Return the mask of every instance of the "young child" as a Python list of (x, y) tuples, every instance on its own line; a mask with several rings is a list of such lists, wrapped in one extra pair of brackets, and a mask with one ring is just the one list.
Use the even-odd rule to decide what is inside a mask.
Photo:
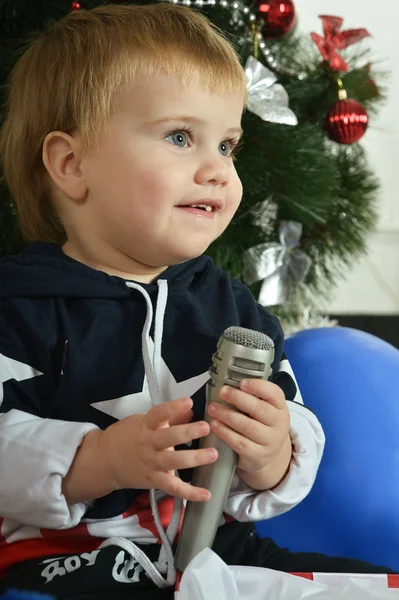
[(252, 522), (280, 514), (300, 502), (313, 486), (325, 439), (316, 415), (304, 407), (283, 348), (283, 334), (277, 319), (256, 303), (247, 289), (212, 264), (203, 252), (226, 228), (241, 201), (242, 187), (233, 164), (234, 152), (242, 132), (240, 122), (246, 99), (245, 75), (234, 50), (201, 14), (166, 3), (148, 6), (109, 6), (71, 13), (42, 34), (22, 56), (11, 77), (8, 112), (1, 134), (1, 152), (6, 178), (17, 205), (22, 232), (32, 243), (19, 255), (3, 261), (0, 267), (0, 372), (3, 389), (0, 424), (0, 591), (13, 587), (41, 591), (63, 598), (136, 598), (143, 600), (173, 597), (174, 570), (173, 557), (182, 511), (182, 498), (206, 503), (210, 492), (189, 485), (193, 467), (218, 460), (216, 450), (198, 450), (198, 440), (211, 430), (204, 420), (205, 385), (217, 341), (227, 327), (235, 325), (262, 331), (274, 340), (276, 350), (272, 381), (246, 381), (239, 390), (223, 388), (223, 400), (247, 414), (211, 405), (212, 428), (240, 457), (213, 549), (227, 562), (292, 570), (379, 570), (361, 563), (312, 555), (293, 554), (257, 537)]

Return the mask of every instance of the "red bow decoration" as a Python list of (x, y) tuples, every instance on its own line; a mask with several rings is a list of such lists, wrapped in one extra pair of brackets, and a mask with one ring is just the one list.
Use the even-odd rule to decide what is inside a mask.
[(357, 29), (351, 29), (344, 31), (340, 31), (343, 23), (343, 18), (339, 17), (324, 15), (320, 15), (325, 38), (316, 33), (311, 33), (312, 39), (318, 48), (324, 60), (329, 63), (331, 69), (335, 71), (348, 71), (349, 66), (336, 50), (342, 50), (353, 44), (357, 43), (364, 38), (371, 35), (365, 28)]

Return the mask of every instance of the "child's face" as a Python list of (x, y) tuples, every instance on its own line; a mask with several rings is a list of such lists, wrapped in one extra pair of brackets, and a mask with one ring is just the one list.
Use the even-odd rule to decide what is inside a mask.
[[(123, 94), (115, 114), (110, 119), (106, 132), (101, 136), (99, 146), (82, 159), (82, 167), (88, 190), (85, 221), (97, 241), (117, 249), (141, 264), (156, 267), (171, 265), (200, 255), (225, 229), (236, 211), (242, 197), (242, 187), (229, 151), (230, 140), (238, 141), (243, 103), (240, 93), (210, 93), (202, 90), (195, 79), (185, 87), (177, 78), (159, 75), (141, 80)], [(187, 206), (210, 202), (212, 211), (191, 208)]]

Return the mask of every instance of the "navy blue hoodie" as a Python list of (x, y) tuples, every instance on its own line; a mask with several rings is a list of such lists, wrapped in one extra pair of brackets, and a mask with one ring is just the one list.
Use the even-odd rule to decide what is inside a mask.
[[(72, 552), (76, 538), (87, 537), (88, 549), (97, 547), (103, 539), (118, 533), (135, 542), (156, 543), (160, 538), (153, 526), (147, 490), (122, 490), (92, 501), (69, 506), (61, 492), (61, 483), (84, 436), (92, 429), (106, 427), (128, 415), (147, 412), (154, 403), (143, 361), (143, 351), (153, 361), (159, 394), (158, 402), (189, 395), (194, 399), (194, 420), (203, 419), (207, 374), (219, 337), (229, 326), (240, 326), (265, 332), (276, 343), (272, 380), (282, 387), (289, 403), (295, 459), (283, 484), (285, 493), (251, 491), (236, 475), (225, 509), (227, 514), (238, 520), (264, 519), (288, 510), (305, 496), (312, 486), (323, 450), (324, 436), (316, 417), (304, 407), (290, 365), (284, 354), (282, 329), (277, 319), (256, 303), (248, 289), (215, 266), (209, 257), (203, 256), (169, 268), (150, 284), (130, 282), (86, 266), (66, 256), (58, 246), (35, 242), (18, 255), (0, 262), (0, 374), (3, 390), (0, 401), (0, 542), (6, 549), (13, 545), (16, 523), (19, 541), (37, 539), (38, 556), (49, 552), (48, 539), (52, 540), (52, 549), (65, 552), (65, 537)], [(159, 511), (166, 527), (170, 516), (171, 498), (158, 491), (157, 496)], [(0, 570), (11, 564), (0, 558)], [(190, 480), (191, 471), (180, 473), (184, 479)], [(22, 545), (18, 560), (25, 558)], [(48, 542), (41, 548), (43, 536)], [(60, 530), (64, 530), (60, 546)], [(149, 335), (145, 335), (146, 321)]]

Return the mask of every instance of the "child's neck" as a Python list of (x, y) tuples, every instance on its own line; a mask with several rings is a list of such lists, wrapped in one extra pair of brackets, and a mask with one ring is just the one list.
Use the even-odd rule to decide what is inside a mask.
[[(150, 283), (158, 276), (169, 267), (154, 267), (141, 264), (128, 257), (115, 255), (101, 256), (101, 254), (96, 254), (92, 252), (87, 248), (82, 248), (68, 241), (61, 247), (65, 255), (94, 269), (107, 273), (108, 275), (115, 276), (128, 280), (135, 281), (142, 283)], [(122, 263), (130, 263), (128, 272), (124, 270), (125, 265)]]

